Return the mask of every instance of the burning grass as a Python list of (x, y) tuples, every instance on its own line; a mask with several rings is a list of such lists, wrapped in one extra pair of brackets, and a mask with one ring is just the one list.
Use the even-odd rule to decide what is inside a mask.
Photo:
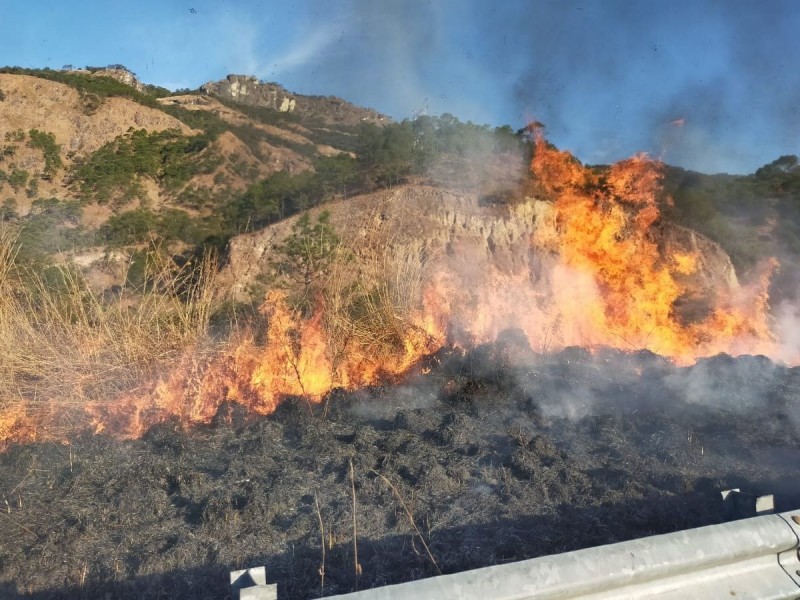
[[(151, 426), (177, 417), (183, 426), (211, 423), (223, 403), (238, 403), (255, 414), (270, 414), (285, 397), (302, 396), (311, 406), (337, 388), (347, 390), (396, 381), (427, 356), (450, 344), (466, 349), (499, 340), (504, 331), (518, 327), (530, 343), (546, 352), (575, 345), (598, 351), (608, 347), (631, 351), (646, 349), (685, 365), (718, 352), (762, 354), (795, 363), (797, 349), (783, 345), (772, 327), (767, 292), (772, 263), (754, 283), (740, 286), (731, 265), (727, 279), (708, 267), (692, 232), (682, 236), (692, 242), (670, 244), (659, 211), (660, 165), (641, 155), (602, 170), (590, 169), (538, 137), (531, 169), (537, 188), (549, 201), (530, 200), (527, 205), (478, 209), (463, 221), (445, 211), (452, 237), (457, 224), (468, 233), (440, 242), (406, 239), (383, 224), (382, 208), (375, 208), (341, 240), (323, 211), (313, 223), (308, 214), (299, 217), (266, 261), (276, 269), (259, 309), (261, 317), (224, 340), (210, 340), (207, 333), (214, 302), (215, 263), (209, 258), (189, 269), (157, 264), (140, 290), (106, 297), (93, 292), (75, 270), (59, 269), (54, 278), (20, 271), (14, 264), (13, 243), (6, 237), (1, 254), (0, 343), (10, 351), (0, 373), (3, 408), (0, 440), (17, 441), (57, 437), (73, 423), (125, 437), (139, 437)], [(711, 280), (714, 293), (691, 320), (680, 313), (695, 276)], [(495, 248), (504, 235), (511, 258), (495, 261)], [(407, 206), (400, 219), (418, 219)], [(716, 259), (724, 272), (726, 256)]]
[[(367, 244), (331, 247), (328, 268), (316, 274), (303, 289), (282, 287), (277, 281), (258, 310), (264, 318), (239, 327), (229, 323), (222, 338), (210, 339), (209, 322), (216, 305), (215, 290), (216, 263), (210, 255), (195, 265), (178, 268), (166, 261), (155, 264), (140, 289), (106, 296), (93, 291), (77, 271), (62, 267), (47, 276), (22, 270), (16, 266), (13, 239), (7, 236), (2, 239), (0, 305), (0, 344), (10, 349), (1, 371), (0, 440), (11, 442), (59, 439), (74, 430), (108, 431), (123, 437), (138, 437), (151, 426), (177, 417), (183, 425), (209, 423), (225, 402), (238, 402), (254, 413), (269, 414), (285, 396), (299, 395), (315, 403), (336, 386), (351, 389), (403, 374), (418, 358), (441, 347), (442, 341), (429, 331), (415, 308), (423, 280), (424, 264), (402, 247), (379, 253), (366, 251)], [(356, 253), (362, 256), (357, 265), (346, 258)]]
[[(96, 295), (72, 269), (58, 269), (56, 281), (18, 268), (8, 236), (0, 244), (0, 343), (9, 356), (0, 368), (0, 436), (11, 445), (1, 456), (0, 596), (221, 598), (229, 569), (264, 563), (288, 599), (336, 593), (717, 522), (719, 489), (736, 486), (798, 498), (798, 369), (777, 365), (763, 357), (701, 357), (720, 350), (741, 353), (775, 349), (767, 312), (766, 281), (723, 299), (692, 324), (677, 317), (686, 282), (707, 258), (685, 249), (664, 253), (658, 237), (657, 166), (641, 156), (613, 167), (602, 178), (564, 154), (542, 145), (534, 158), (533, 171), (550, 201), (541, 213), (520, 204), (508, 209), (531, 219), (510, 244), (525, 259), (496, 265), (488, 238), (479, 237), (487, 262), (478, 263), (468, 243), (437, 248), (377, 230), (339, 242), (297, 239), (292, 260), (308, 269), (298, 288), (274, 280), (254, 320), (216, 341), (208, 335), (216, 269), (210, 256), (191, 269), (155, 268), (136, 295)], [(291, 235), (319, 235), (324, 228), (306, 222)], [(519, 229), (497, 227), (512, 238)], [(93, 435), (75, 433), (90, 424)]]
[[(495, 564), (719, 522), (723, 519), (719, 491), (731, 487), (775, 495), (780, 511), (800, 503), (797, 387), (800, 370), (777, 366), (762, 358), (720, 356), (684, 369), (652, 354), (609, 351), (594, 355), (576, 347), (544, 357), (530, 352), (521, 336), (508, 334), (505, 342), (477, 347), (471, 351), (441, 350), (402, 384), (331, 393), (310, 412), (303, 398), (289, 398), (268, 417), (251, 421), (234, 405), (222, 405), (211, 426), (185, 431), (176, 418), (151, 428), (140, 440), (121, 440), (105, 435), (71, 437), (69, 444), (41, 443), (15, 446), (0, 456), (0, 592), (3, 598), (221, 598), (227, 594), (227, 570), (265, 564), (270, 582), (278, 582), (282, 599), (306, 599)], [(324, 580), (319, 576), (324, 544)]]
[(107, 403), (123, 394), (130, 393), (172, 367), (184, 353), (204, 339), (214, 304), (213, 281), (217, 271), (215, 259), (208, 254), (197, 265), (179, 268), (164, 261), (153, 264), (145, 277), (147, 284), (134, 293), (102, 294), (93, 290), (78, 271), (65, 267), (53, 268), (44, 273), (19, 268), (15, 261), (16, 250), (13, 236), (5, 232), (0, 235), (0, 342), (4, 355), (0, 368), (0, 439), (23, 441), (59, 437), (75, 427), (87, 426), (86, 411), (94, 405)]

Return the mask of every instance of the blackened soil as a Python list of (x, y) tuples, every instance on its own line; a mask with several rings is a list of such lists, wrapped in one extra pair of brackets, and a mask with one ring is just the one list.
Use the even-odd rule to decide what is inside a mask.
[[(278, 582), (281, 599), (312, 598), (624, 540), (721, 522), (720, 490), (733, 487), (776, 495), (779, 510), (800, 507), (800, 369), (783, 368), (759, 357), (714, 357), (682, 370), (651, 354), (588, 353), (573, 348), (547, 357), (535, 356), (511, 334), (505, 341), (464, 355), (451, 350), (430, 358), (399, 384), (352, 393), (336, 392), (312, 412), (302, 399), (289, 400), (273, 416), (250, 422), (238, 407), (226, 407), (213, 426), (186, 432), (171, 424), (154, 427), (142, 440), (122, 442), (99, 436), (76, 437), (69, 445), (41, 444), (13, 447), (0, 457), (0, 598), (226, 598), (228, 570), (266, 564), (269, 582)], [(354, 514), (361, 576), (355, 575)]]

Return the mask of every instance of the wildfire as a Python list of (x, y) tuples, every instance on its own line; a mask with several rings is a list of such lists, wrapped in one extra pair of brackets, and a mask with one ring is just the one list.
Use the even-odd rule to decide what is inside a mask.
[(267, 319), (267, 330), (263, 343), (257, 342), (253, 332), (231, 345), (226, 351), (214, 356), (205, 364), (197, 364), (194, 353), (187, 353), (186, 360), (148, 394), (123, 398), (116, 402), (91, 407), (96, 433), (109, 428), (122, 437), (137, 437), (155, 423), (176, 417), (184, 424), (210, 423), (225, 403), (237, 403), (258, 414), (270, 414), (283, 399), (291, 396), (302, 397), (311, 403), (319, 403), (333, 388), (354, 389), (389, 380), (405, 372), (420, 358), (442, 347), (444, 340), (424, 317), (404, 325), (401, 343), (392, 352), (376, 353), (375, 349), (356, 342), (342, 344), (331, 336), (324, 326), (325, 308), (321, 303), (310, 318), (304, 320), (298, 311), (291, 309), (283, 292), (270, 292), (261, 308)]
[(624, 349), (646, 349), (670, 357), (683, 364), (720, 352), (775, 354), (776, 348), (768, 326), (767, 289), (770, 275), (777, 263), (771, 262), (755, 285), (737, 290), (739, 297), (724, 298), (708, 318), (697, 322), (685, 323), (679, 317), (677, 306), (688, 288), (681, 278), (696, 273), (699, 257), (695, 254), (665, 249), (656, 242), (656, 230), (661, 215), (657, 203), (661, 178), (661, 164), (642, 154), (617, 163), (604, 172), (596, 172), (581, 166), (570, 154), (552, 148), (537, 134), (531, 172), (554, 200), (559, 231), (558, 243), (561, 265), (591, 283), (592, 292), (575, 294), (556, 293), (562, 303), (581, 306), (557, 309), (569, 314), (580, 311), (584, 316), (581, 339), (568, 340), (579, 345), (601, 345)]
[[(261, 307), (267, 331), (249, 331), (220, 349), (189, 348), (180, 363), (158, 382), (106, 402), (84, 407), (95, 430), (136, 438), (155, 423), (177, 418), (182, 424), (209, 423), (217, 416), (223, 403), (239, 403), (255, 414), (269, 414), (284, 398), (295, 396), (317, 404), (334, 388), (354, 389), (393, 379), (446, 344), (468, 346), (493, 341), (510, 327), (524, 331), (533, 349), (545, 352), (569, 346), (610, 347), (628, 351), (646, 349), (685, 364), (716, 353), (759, 353), (779, 358), (778, 346), (770, 331), (767, 289), (776, 261), (766, 263), (757, 282), (720, 293), (700, 317), (688, 318), (679, 310), (688, 295), (691, 279), (702, 270), (704, 258), (696, 251), (663, 243), (659, 198), (662, 165), (642, 154), (603, 169), (586, 168), (568, 153), (551, 147), (536, 130), (535, 150), (530, 169), (539, 195), (546, 198), (534, 218), (525, 260), (511, 266), (476, 262), (467, 250), (430, 271), (415, 313), (391, 321), (392, 343), (375, 343), (339, 334), (331, 328), (325, 302), (321, 300), (309, 318), (292, 309), (283, 292), (270, 292)], [(23, 404), (0, 410), (0, 439), (27, 441), (46, 435), (46, 427), (33, 427)]]

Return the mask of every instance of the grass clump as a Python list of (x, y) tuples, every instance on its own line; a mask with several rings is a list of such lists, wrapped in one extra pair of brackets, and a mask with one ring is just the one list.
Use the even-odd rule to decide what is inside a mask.
[(70, 407), (106, 402), (151, 380), (173, 364), (190, 348), (204, 339), (215, 303), (214, 283), (217, 270), (214, 256), (207, 254), (197, 261), (180, 267), (154, 252), (149, 257), (141, 285), (122, 289), (115, 293), (100, 293), (93, 290), (80, 272), (73, 268), (57, 266), (33, 273), (18, 264), (16, 239), (7, 231), (0, 232), (0, 345), (4, 358), (0, 365), (0, 425), (4, 416), (15, 412), (44, 410), (68, 413)]

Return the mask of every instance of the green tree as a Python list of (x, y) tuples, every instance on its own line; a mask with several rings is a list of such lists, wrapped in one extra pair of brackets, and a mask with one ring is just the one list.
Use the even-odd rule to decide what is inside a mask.
[(29, 178), (29, 173), (23, 169), (13, 168), (12, 172), (8, 175), (8, 182), (15, 191), (17, 191), (25, 186)]
[(43, 179), (50, 181), (62, 165), (60, 154), (60, 147), (55, 141), (55, 136), (53, 133), (43, 132), (33, 128), (29, 132), (29, 138), (28, 146), (40, 149), (43, 153), (45, 161), (45, 167), (43, 173)]
[(0, 206), (0, 221), (13, 221), (18, 219), (17, 203), (16, 199), (12, 198), (6, 198)]
[(316, 182), (322, 195), (327, 198), (334, 196), (347, 196), (356, 190), (361, 178), (356, 160), (347, 154), (339, 154), (334, 156), (320, 158), (315, 162)]
[(149, 236), (157, 230), (158, 223), (155, 214), (143, 209), (136, 209), (111, 216), (101, 229), (100, 233), (107, 243), (116, 246), (122, 246), (140, 243), (147, 240)]
[(286, 279), (287, 287), (299, 289), (294, 298), (296, 305), (306, 314), (310, 314), (316, 298), (323, 286), (323, 279), (336, 257), (340, 240), (329, 220), (330, 214), (324, 210), (313, 224), (308, 213), (303, 213), (292, 226), (292, 232), (283, 243), (276, 247), (272, 263), (282, 277)]

